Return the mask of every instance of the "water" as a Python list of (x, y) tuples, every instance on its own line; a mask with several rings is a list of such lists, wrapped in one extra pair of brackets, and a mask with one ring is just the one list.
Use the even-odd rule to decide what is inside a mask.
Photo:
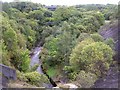
[[(39, 66), (36, 71), (40, 73), (40, 74), (44, 74), (43, 73), (41, 66), (42, 63), (40, 62), (39, 55), (41, 51), (41, 48), (43, 47), (36, 47), (33, 51), (33, 55), (31, 57), (30, 67), (32, 67), (36, 64), (39, 64)], [(47, 88), (53, 88), (53, 85), (51, 84), (43, 83), (43, 86)], [(69, 88), (77, 88), (77, 86), (73, 84), (65, 84), (71, 87)]]
[[(43, 74), (44, 74), (42, 70), (41, 65), (42, 64), (39, 58), (39, 55), (41, 51), (42, 47), (37, 47), (32, 51), (33, 53), (31, 57), (30, 67), (32, 67), (36, 64), (39, 64), (38, 68), (36, 70), (38, 73)], [(43, 82), (43, 86), (46, 88), (52, 88), (53, 87), (52, 84), (44, 83)]]
[(39, 64), (39, 66), (36, 71), (40, 73), (41, 74), (43, 74), (41, 67), (41, 63), (39, 57), (39, 53), (40, 55), (41, 49), (43, 47), (36, 47), (33, 51), (33, 55), (31, 57), (30, 67), (33, 67), (35, 64)]

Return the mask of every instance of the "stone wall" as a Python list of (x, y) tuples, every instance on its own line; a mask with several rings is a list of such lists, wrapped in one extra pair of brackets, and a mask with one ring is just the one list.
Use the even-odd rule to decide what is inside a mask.
[(0, 64), (0, 79), (1, 83), (0, 81), (0, 86), (6, 87), (8, 82), (10, 81), (8, 80), (16, 80), (17, 79), (16, 76), (16, 70), (13, 69), (7, 66), (6, 65)]

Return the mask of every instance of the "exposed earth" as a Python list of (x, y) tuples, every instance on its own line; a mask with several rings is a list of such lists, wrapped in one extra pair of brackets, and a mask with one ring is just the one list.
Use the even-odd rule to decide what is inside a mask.
[(115, 55), (114, 60), (116, 63), (112, 64), (106, 76), (97, 80), (94, 85), (93, 88), (120, 88), (119, 85), (120, 79), (119, 81), (120, 74), (118, 64), (120, 61), (119, 57), (119, 53), (117, 52), (120, 52), (120, 50), (118, 46), (119, 41), (118, 40), (118, 31), (119, 33), (118, 29), (119, 31), (118, 26), (118, 22), (117, 21), (113, 23), (105, 26), (103, 28), (105, 29), (101, 31), (100, 34), (106, 39), (110, 37), (114, 39), (115, 41), (115, 50), (117, 54)]

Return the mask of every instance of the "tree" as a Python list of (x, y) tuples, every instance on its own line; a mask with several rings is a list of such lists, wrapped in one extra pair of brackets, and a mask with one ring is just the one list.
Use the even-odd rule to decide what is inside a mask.
[(12, 19), (15, 19), (16, 20), (20, 18), (24, 18), (25, 16), (26, 15), (22, 13), (17, 9), (13, 8), (9, 8), (9, 11), (6, 13), (10, 15), (8, 16)]
[(31, 11), (28, 15), (27, 18), (30, 19), (31, 18), (37, 20), (38, 20), (38, 24), (42, 25), (41, 24), (43, 25), (45, 21), (44, 12), (44, 10), (33, 10), (35, 11)]
[(35, 71), (36, 72), (29, 72), (24, 74), (24, 75), (27, 80), (25, 81), (31, 84), (36, 86), (41, 87), (43, 86), (43, 82), (44, 83), (50, 84), (49, 80), (46, 75), (42, 74), (39, 74), (39, 73)]
[(93, 13), (93, 17), (94, 15), (98, 21), (100, 25), (103, 25), (105, 20), (104, 15), (100, 12), (96, 12), (98, 13)]
[(22, 2), (16, 3), (12, 2), (14, 3), (10, 3), (12, 7), (18, 9), (19, 11), (29, 13), (31, 11), (36, 10), (42, 7), (42, 6), (43, 5), (34, 3), (28, 2)]
[(57, 37), (50, 36), (47, 38), (46, 39), (46, 43), (44, 44), (44, 48), (42, 54), (41, 53), (41, 58), (44, 64), (45, 65), (49, 65), (45, 67), (47, 67), (52, 66), (50, 67), (58, 66), (66, 64), (68, 64), (69, 58), (71, 52), (71, 48), (74, 46), (73, 43), (71, 36), (69, 33), (63, 32), (65, 33), (55, 36)]
[(11, 65), (10, 62), (10, 57), (7, 49), (3, 39), (1, 39), (0, 42), (0, 54), (2, 63), (1, 61), (0, 63), (1, 63), (5, 65), (10, 66)]
[(79, 70), (85, 70), (85, 71), (94, 73), (98, 76), (104, 75), (109, 68), (109, 66), (111, 62), (113, 54), (113, 52), (111, 48), (107, 45), (102, 42), (94, 42), (87, 44), (89, 45), (84, 45), (83, 47), (81, 46), (83, 42), (82, 42), (78, 44), (79, 45), (74, 48), (76, 49), (73, 49), (73, 53), (71, 55), (70, 60), (70, 64), (73, 65), (79, 65), (77, 66), (81, 69)]
[(70, 65), (72, 65), (72, 66), (77, 68), (78, 66), (79, 69), (83, 69), (84, 71), (85, 67), (85, 64), (84, 66), (85, 62), (82, 63), (81, 58), (80, 60), (81, 56), (81, 52), (86, 45), (87, 47), (87, 45), (92, 43), (95, 41), (93, 39), (89, 38), (86, 39), (78, 43), (77, 47), (76, 45), (75, 47), (72, 51), (72, 52), (70, 56)]
[(77, 41), (80, 42), (86, 39), (86, 38), (90, 38), (90, 35), (87, 33), (81, 33), (80, 36), (79, 36)]
[[(100, 23), (99, 22), (96, 18), (95, 16), (91, 15), (91, 12), (90, 15), (86, 15), (85, 13), (85, 19), (84, 17), (81, 21), (81, 24), (85, 27), (86, 31), (83, 32), (90, 33), (97, 32), (97, 31), (100, 27)], [(94, 13), (94, 12), (93, 11), (93, 13)]]
[[(60, 7), (58, 8), (57, 8), (53, 14), (53, 17), (54, 19), (57, 24), (62, 21), (68, 21), (70, 17), (75, 15), (76, 10), (77, 12), (76, 8), (72, 7), (67, 8), (69, 7)], [(73, 14), (74, 15), (72, 15), (72, 14)]]
[(70, 14), (68, 9), (64, 7), (63, 8), (61, 7), (59, 8), (57, 8), (54, 13), (53, 16), (55, 19), (55, 21), (62, 21), (63, 19), (63, 21), (68, 19)]
[(4, 35), (3, 38), (4, 40), (8, 50), (10, 51), (14, 51), (18, 46), (17, 45), (18, 40), (17, 39), (17, 35), (15, 31), (11, 28), (2, 34)]
[(11, 5), (9, 3), (5, 2), (6, 3), (2, 3), (2, 10), (7, 13), (9, 12), (9, 8), (11, 8)]
[(95, 81), (97, 80), (97, 76), (95, 74), (88, 72), (86, 72), (82, 70), (77, 74), (75, 82), (77, 79), (77, 81), (76, 85), (80, 86), (82, 88), (89, 88), (94, 85)]
[(22, 49), (17, 49), (14, 54), (14, 57), (11, 62), (12, 62), (12, 63), (15, 67), (16, 68), (20, 71), (25, 72), (29, 71), (29, 67), (30, 61), (29, 52), (26, 48), (26, 50)]

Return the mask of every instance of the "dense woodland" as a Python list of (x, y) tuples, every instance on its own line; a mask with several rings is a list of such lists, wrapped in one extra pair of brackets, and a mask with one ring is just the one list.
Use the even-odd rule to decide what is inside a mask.
[(76, 83), (80, 87), (91, 87), (96, 80), (100, 77), (104, 76), (109, 68), (109, 67), (112, 62), (112, 58), (115, 54), (114, 47), (114, 40), (111, 38), (105, 39), (98, 33), (101, 27), (106, 24), (105, 21), (115, 21), (118, 17), (118, 6), (111, 4), (104, 5), (98, 4), (79, 5), (73, 6), (57, 6), (55, 11), (48, 10), (44, 5), (28, 2), (21, 2), (18, 3), (14, 2), (10, 3), (2, 3), (2, 10), (3, 10), (0, 14), (2, 18), (2, 23), (1, 21), (0, 27), (2, 28), (2, 32), (0, 42), (0, 49), (1, 47), (0, 54), (2, 57), (2, 63), (13, 68), (17, 69), (17, 74), (18, 80), (26, 82), (37, 86), (41, 86), (43, 82), (49, 82), (45, 75), (41, 75), (34, 70), (38, 65), (30, 69), (30, 54), (32, 49), (39, 45), (43, 48), (40, 54), (40, 59), (45, 70), (51, 78), (55, 79), (53, 78), (67, 79), (67, 82), (72, 82)]

